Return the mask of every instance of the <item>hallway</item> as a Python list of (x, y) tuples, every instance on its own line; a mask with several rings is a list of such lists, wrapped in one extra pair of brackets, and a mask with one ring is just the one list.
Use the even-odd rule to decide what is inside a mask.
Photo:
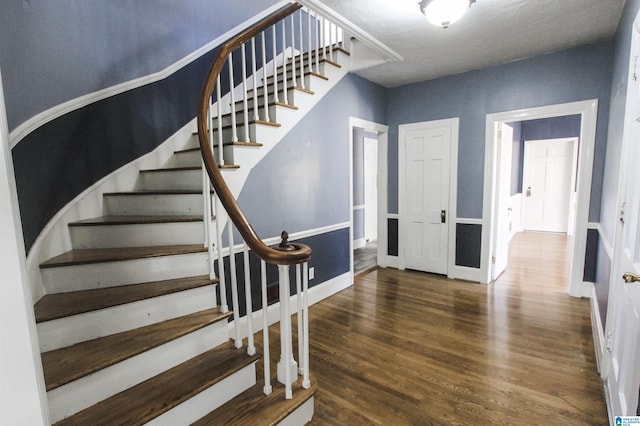
[(509, 267), (496, 283), (487, 286), (457, 281), (422, 273), (381, 268), (357, 278), (354, 286), (312, 306), (310, 311), (311, 369), (319, 384), (313, 425), (395, 425), (458, 424), (462, 425), (529, 424), (604, 425), (608, 423), (602, 385), (597, 373), (591, 331), (588, 300), (571, 298), (567, 294), (568, 239), (565, 235), (522, 233), (512, 240)]

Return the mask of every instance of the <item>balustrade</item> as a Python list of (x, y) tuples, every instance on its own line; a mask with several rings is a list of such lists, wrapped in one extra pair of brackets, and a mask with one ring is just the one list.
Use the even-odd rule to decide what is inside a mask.
[[(267, 293), (267, 264), (278, 265), (281, 353), (278, 362), (278, 380), (286, 386), (286, 398), (292, 398), (292, 384), (301, 374), (303, 387), (309, 388), (308, 265), (311, 250), (303, 245), (288, 242), (284, 231), (280, 245), (270, 247), (258, 237), (242, 212), (221, 175), (220, 168), (229, 165), (230, 155), (225, 158), (224, 142), (237, 143), (240, 126), (243, 142), (256, 142), (250, 127), (261, 120), (269, 122), (275, 120), (268, 108), (278, 103), (291, 103), (296, 88), (309, 88), (305, 74), (321, 74), (321, 63), (326, 60), (334, 61), (334, 44), (342, 45), (343, 31), (328, 19), (306, 8), (293, 4), (270, 16), (253, 27), (241, 33), (223, 45), (205, 80), (198, 109), (198, 136), (203, 157), (204, 244), (208, 247), (210, 275), (219, 279), (220, 305), (222, 312), (228, 311), (227, 285), (230, 286), (233, 314), (232, 333), (236, 348), (243, 347), (243, 337), (247, 336), (247, 353), (255, 354), (254, 333), (263, 329), (264, 394), (272, 392), (270, 371), (268, 298)], [(251, 275), (251, 252), (259, 259), (260, 275), (259, 287), (262, 315), (262, 321), (257, 330), (254, 323)], [(238, 272), (235, 255), (242, 253), (245, 319), (246, 325), (241, 325)], [(298, 346), (298, 361), (294, 359), (291, 303), (296, 306)], [(290, 268), (295, 265), (295, 300), (290, 294)], [(234, 227), (244, 240), (236, 248), (234, 244)], [(223, 248), (222, 230), (227, 227), (227, 247)], [(236, 85), (236, 76), (243, 80)], [(240, 61), (236, 59), (240, 49)], [(238, 61), (241, 68), (236, 70)]]

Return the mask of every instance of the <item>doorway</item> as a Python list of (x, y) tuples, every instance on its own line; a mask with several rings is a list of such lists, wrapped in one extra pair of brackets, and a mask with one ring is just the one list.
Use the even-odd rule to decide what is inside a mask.
[(387, 154), (388, 126), (352, 117), (349, 120), (349, 162), (350, 166), (349, 181), (350, 241), (350, 268), (352, 276), (377, 266), (386, 267), (388, 262), (387, 255), (388, 230), (387, 223)]
[(523, 228), (528, 231), (551, 232), (558, 232), (572, 235), (575, 213), (574, 201), (576, 194), (576, 189), (575, 185), (577, 168), (577, 156), (579, 141), (578, 137), (570, 138), (539, 140), (525, 140), (524, 145), (523, 186), (524, 190), (523, 207)]
[(353, 178), (353, 197), (352, 206), (353, 222), (354, 276), (367, 271), (377, 266), (377, 225), (378, 219), (377, 204), (378, 147), (377, 132), (367, 131), (363, 128), (353, 127), (353, 154), (352, 158)]
[[(587, 228), (593, 158), (597, 112), (597, 100), (587, 101), (556, 105), (487, 115), (487, 122), (485, 162), (485, 179), (483, 237), (481, 260), (481, 273), (488, 283), (492, 278), (492, 265), (496, 262), (497, 232), (499, 215), (496, 201), (497, 197), (499, 157), (498, 147), (495, 136), (495, 129), (498, 123), (514, 123), (563, 117), (572, 117), (579, 120), (579, 147), (576, 164), (577, 172), (575, 184), (576, 193), (575, 200), (575, 236), (573, 240), (568, 294), (577, 297), (588, 297), (591, 289), (583, 283), (584, 256), (575, 256), (574, 253), (585, 253)], [(521, 198), (514, 198), (521, 206), (510, 206), (512, 213), (523, 208), (522, 196), (528, 192), (520, 186), (517, 190)], [(545, 139), (541, 137), (531, 139)]]

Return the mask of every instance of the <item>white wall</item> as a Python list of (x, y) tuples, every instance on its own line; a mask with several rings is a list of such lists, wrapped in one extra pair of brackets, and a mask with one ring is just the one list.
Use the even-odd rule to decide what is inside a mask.
[(29, 286), (26, 280), (24, 248), (19, 216), (13, 169), (10, 153), (1, 74), (0, 72), (0, 269), (3, 273), (0, 286), (0, 425), (48, 425), (46, 403), (40, 358)]

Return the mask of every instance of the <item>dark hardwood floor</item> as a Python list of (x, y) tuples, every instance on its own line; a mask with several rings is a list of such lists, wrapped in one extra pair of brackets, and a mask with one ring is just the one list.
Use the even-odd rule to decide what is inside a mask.
[(310, 307), (311, 370), (319, 385), (312, 425), (556, 425), (606, 425), (608, 421), (602, 386), (597, 373), (591, 331), (588, 301), (567, 296), (568, 239), (561, 234), (518, 234), (512, 242), (509, 268), (496, 283), (485, 285), (449, 280), (429, 274), (391, 269), (379, 269), (358, 277), (354, 286)]

